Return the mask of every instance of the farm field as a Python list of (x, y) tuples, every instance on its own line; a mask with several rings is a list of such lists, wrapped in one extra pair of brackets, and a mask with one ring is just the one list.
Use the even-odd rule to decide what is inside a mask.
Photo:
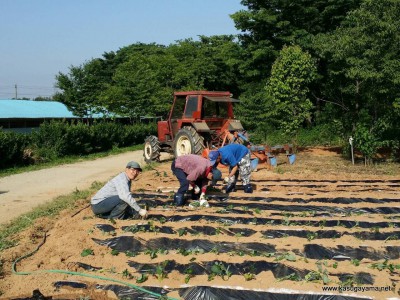
[[(94, 217), (88, 205), (89, 199), (81, 200), (74, 209), (63, 212), (56, 221), (50, 221), (45, 218), (38, 220), (35, 225), (21, 234), (18, 246), (4, 251), (2, 257), (4, 273), (0, 283), (1, 299), (33, 299), (40, 292), (47, 299), (156, 299), (160, 296), (177, 299), (400, 299), (400, 166), (396, 164), (381, 164), (367, 167), (344, 160), (334, 149), (316, 148), (299, 151), (295, 165), (289, 165), (284, 155), (278, 155), (278, 165), (273, 171), (262, 165), (252, 174), (253, 194), (244, 194), (239, 181), (238, 190), (227, 197), (222, 192), (222, 181), (210, 194), (210, 208), (176, 208), (170, 205), (173, 191), (178, 188), (178, 182), (170, 170), (170, 160), (165, 161), (140, 175), (131, 187), (142, 203), (150, 206), (149, 220), (117, 220), (113, 222)], [(40, 244), (39, 250), (17, 262), (15, 270), (34, 274), (18, 275), (11, 272), (12, 262), (36, 249)], [(135, 289), (132, 285), (148, 290), (151, 294)], [(224, 176), (228, 169), (220, 168)]]

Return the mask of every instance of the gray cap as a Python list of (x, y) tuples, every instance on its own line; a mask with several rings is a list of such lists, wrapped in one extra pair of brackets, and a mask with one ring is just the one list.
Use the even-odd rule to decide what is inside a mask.
[(126, 168), (132, 168), (137, 169), (141, 171), (142, 171), (142, 169), (140, 165), (136, 162), (135, 161), (131, 161), (127, 164)]

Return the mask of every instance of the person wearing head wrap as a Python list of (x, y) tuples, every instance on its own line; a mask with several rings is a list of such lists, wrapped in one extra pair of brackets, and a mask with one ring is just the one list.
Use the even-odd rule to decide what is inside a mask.
[(213, 168), (209, 160), (198, 155), (192, 154), (180, 156), (173, 160), (171, 167), (172, 172), (177, 178), (179, 180), (180, 186), (178, 190), (174, 195), (174, 203), (179, 206), (183, 206), (186, 202), (183, 195), (190, 189), (192, 189), (192, 199), (197, 200), (199, 193), (200, 195), (200, 205), (208, 207), (208, 204), (205, 196), (207, 188), (212, 179), (211, 185), (215, 185), (216, 181), (221, 179), (221, 172), (217, 169)]

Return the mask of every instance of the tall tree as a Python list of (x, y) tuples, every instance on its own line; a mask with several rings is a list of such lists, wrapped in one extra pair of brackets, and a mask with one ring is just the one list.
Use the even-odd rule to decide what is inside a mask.
[(266, 86), (267, 97), (268, 101), (267, 112), (284, 131), (290, 136), (295, 137), (298, 130), (304, 122), (311, 118), (311, 110), (313, 106), (309, 96), (309, 85), (316, 79), (317, 73), (316, 65), (310, 54), (303, 52), (299, 46), (290, 46), (282, 49), (279, 56), (272, 67), (271, 76)]
[[(239, 40), (245, 49), (247, 54), (243, 59), (242, 72), (246, 79), (246, 82), (260, 83), (264, 82), (269, 76), (272, 65), (284, 45), (296, 44), (301, 46), (304, 50), (310, 50), (312, 36), (320, 33), (324, 33), (332, 31), (339, 25), (348, 12), (358, 7), (361, 0), (300, 0), (296, 1), (288, 0), (272, 0), (268, 1), (260, 0), (242, 0), (241, 4), (248, 7), (248, 10), (242, 10), (235, 13), (231, 16), (235, 23), (236, 29), (243, 31), (239, 36)], [(255, 84), (250, 84), (248, 87), (254, 89)]]
[(318, 36), (314, 44), (318, 52), (327, 64), (327, 77), (325, 89), (325, 100), (335, 103), (342, 108), (340, 116), (350, 132), (355, 133), (359, 136), (366, 136), (357, 131), (368, 131), (370, 135), (377, 138), (383, 137), (389, 128), (398, 127), (399, 121), (399, 116), (394, 109), (399, 98), (400, 92), (400, 47), (400, 2), (396, 0), (365, 0), (360, 8), (350, 13), (343, 22), (341, 26), (332, 33)]

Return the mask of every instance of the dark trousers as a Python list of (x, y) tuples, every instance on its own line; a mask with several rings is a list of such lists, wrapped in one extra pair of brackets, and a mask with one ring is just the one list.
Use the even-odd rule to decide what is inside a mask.
[[(187, 179), (187, 175), (182, 169), (178, 168), (175, 167), (175, 161), (174, 159), (171, 165), (171, 170), (173, 173), (177, 178), (180, 184), (180, 186), (177, 192), (177, 194), (179, 194), (183, 195), (188, 191), (189, 187), (189, 182)], [(192, 200), (198, 199), (199, 195), (198, 194), (194, 194), (194, 190), (192, 190), (191, 197)], [(201, 187), (201, 182), (202, 182), (201, 178), (195, 181), (195, 184)]]
[(114, 196), (106, 199), (96, 204), (92, 205), (92, 209), (93, 213), (101, 218), (108, 219), (125, 219), (137, 217), (138, 213), (134, 210), (125, 202), (121, 200), (118, 196)]
[(188, 177), (187, 176), (182, 169), (178, 168), (175, 167), (175, 161), (174, 159), (171, 165), (171, 170), (173, 173), (177, 178), (180, 184), (180, 186), (177, 192), (179, 194), (185, 194), (189, 187), (189, 182), (186, 177)]

